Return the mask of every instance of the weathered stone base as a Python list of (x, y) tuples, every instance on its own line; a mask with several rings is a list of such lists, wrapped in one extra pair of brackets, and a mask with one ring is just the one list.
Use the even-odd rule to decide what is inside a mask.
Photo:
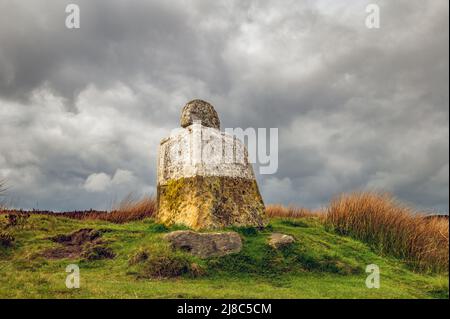
[(241, 178), (218, 176), (194, 177), (169, 180), (166, 185), (158, 185), (157, 196), (158, 206), (157, 219), (166, 225), (181, 224), (197, 230), (202, 229), (216, 229), (231, 226), (244, 226), (265, 227), (265, 208), (255, 180)]

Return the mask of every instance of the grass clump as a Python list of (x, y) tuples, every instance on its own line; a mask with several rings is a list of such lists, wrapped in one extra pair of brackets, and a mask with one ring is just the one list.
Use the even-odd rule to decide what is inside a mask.
[(447, 281), (443, 282), (442, 282), (435, 286), (431, 288), (428, 292), (432, 298), (445, 299), (449, 299), (449, 282)]
[(283, 269), (282, 258), (277, 258), (277, 254), (269, 247), (258, 247), (259, 254), (257, 255), (250, 249), (243, 249), (243, 251), (237, 254), (230, 255), (208, 259), (207, 264), (208, 269), (217, 273), (230, 274), (237, 276), (247, 275), (260, 276), (258, 275), (275, 276), (281, 274)]
[(254, 227), (231, 227), (231, 230), (239, 233), (244, 236), (256, 236), (258, 233), (258, 229)]
[(174, 254), (164, 254), (160, 255), (151, 255), (146, 259), (141, 276), (147, 278), (170, 278), (177, 277), (191, 273), (191, 264), (189, 260), (186, 256)]
[(112, 259), (116, 256), (112, 249), (106, 246), (100, 245), (93, 245), (85, 248), (85, 249), (81, 254), (80, 256), (84, 259), (88, 261), (100, 260), (105, 259)]
[(401, 204), (389, 195), (373, 193), (353, 193), (347, 195), (343, 195), (333, 200), (327, 210), (326, 223), (330, 228), (342, 235), (347, 235), (367, 243), (382, 253), (389, 254), (404, 260), (415, 269), (423, 271), (448, 271), (449, 255), (449, 226), (448, 219), (425, 218), (409, 208)]
[(151, 225), (148, 230), (151, 232), (156, 233), (162, 233), (169, 232), (169, 228), (166, 226), (162, 224), (159, 224), (155, 223)]
[(282, 222), (284, 225), (296, 227), (301, 227), (306, 228), (310, 226), (305, 222), (301, 220), (297, 219), (283, 219)]
[(129, 265), (134, 265), (145, 262), (149, 258), (149, 254), (146, 250), (142, 249), (140, 249), (132, 255), (129, 260)]
[(15, 239), (16, 238), (12, 235), (8, 233), (4, 232), (0, 232), (0, 247), (7, 248), (12, 247), (14, 243)]
[(141, 220), (145, 218), (154, 216), (156, 212), (156, 199), (152, 196), (146, 196), (140, 199), (134, 197), (130, 194), (124, 199), (120, 202), (118, 206), (113, 209), (107, 216), (106, 220), (111, 221), (117, 223), (123, 223), (128, 221)]
[(181, 252), (173, 251), (165, 247), (156, 247), (158, 248), (148, 249), (141, 248), (134, 253), (130, 258), (128, 262), (129, 266), (135, 266), (137, 277), (142, 278), (165, 279), (183, 276), (196, 277), (202, 276), (206, 274), (206, 270), (196, 258)]
[(5, 214), (4, 217), (6, 221), (5, 228), (16, 227), (20, 227), (18, 228), (25, 226), (30, 215), (31, 214), (27, 213), (21, 212), (23, 213), (15, 213)]

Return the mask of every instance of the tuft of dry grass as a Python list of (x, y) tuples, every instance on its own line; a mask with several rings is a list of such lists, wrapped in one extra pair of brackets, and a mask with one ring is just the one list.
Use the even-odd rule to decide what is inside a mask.
[(294, 218), (315, 217), (319, 217), (323, 215), (318, 211), (313, 211), (306, 208), (301, 207), (289, 206), (288, 207), (278, 204), (273, 204), (266, 207), (266, 213), (267, 217), (272, 218)]
[(15, 239), (13, 235), (4, 232), (0, 232), (0, 247), (8, 248), (9, 247), (13, 246)]
[(326, 224), (341, 234), (348, 235), (365, 242), (385, 253), (404, 259), (416, 269), (421, 270), (443, 271), (448, 270), (449, 258), (449, 223), (447, 218), (426, 218), (408, 207), (400, 203), (388, 194), (361, 192), (342, 195), (333, 200), (327, 209), (326, 216)]
[(133, 220), (140, 220), (149, 217), (153, 217), (156, 212), (157, 207), (156, 203), (156, 199), (152, 196), (145, 196), (142, 198), (138, 199), (134, 197), (130, 194), (117, 205), (109, 214), (109, 220), (117, 223), (121, 223)]
[(140, 220), (145, 218), (154, 216), (156, 209), (156, 199), (152, 196), (145, 196), (139, 199), (130, 194), (117, 205), (109, 212), (91, 212), (69, 213), (63, 213), (66, 217), (70, 217), (80, 219), (90, 219), (103, 220), (115, 223), (123, 223), (131, 221)]

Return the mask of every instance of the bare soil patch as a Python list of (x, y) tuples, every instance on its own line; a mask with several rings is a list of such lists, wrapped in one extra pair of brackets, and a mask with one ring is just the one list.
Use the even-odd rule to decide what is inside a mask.
[(48, 238), (54, 242), (61, 244), (59, 247), (47, 249), (41, 255), (47, 258), (54, 259), (68, 258), (70, 259), (81, 258), (88, 260), (110, 259), (115, 257), (115, 255), (111, 248), (107, 247), (101, 238), (103, 231), (85, 228), (86, 229), (81, 229), (69, 234), (61, 234)]

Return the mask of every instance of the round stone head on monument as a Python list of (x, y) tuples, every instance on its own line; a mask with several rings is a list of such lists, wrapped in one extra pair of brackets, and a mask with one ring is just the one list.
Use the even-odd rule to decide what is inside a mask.
[(189, 102), (185, 105), (182, 111), (180, 123), (181, 127), (185, 128), (193, 124), (197, 121), (203, 126), (208, 127), (214, 128), (220, 130), (220, 123), (218, 115), (216, 111), (212, 105), (204, 100), (197, 99)]

